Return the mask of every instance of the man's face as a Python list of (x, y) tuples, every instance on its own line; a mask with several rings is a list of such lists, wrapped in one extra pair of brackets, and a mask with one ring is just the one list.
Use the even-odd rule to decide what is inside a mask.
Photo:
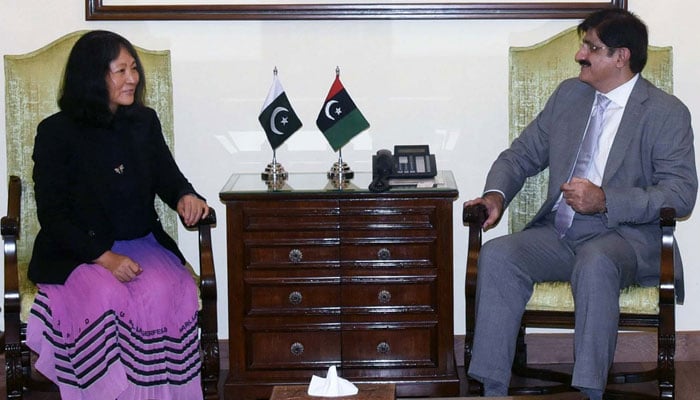
[(619, 56), (619, 49), (606, 47), (598, 37), (597, 32), (592, 29), (585, 33), (580, 47), (575, 56), (575, 59), (581, 66), (579, 77), (580, 80), (589, 84), (602, 93), (606, 93), (623, 83), (619, 81), (621, 70), (623, 64)]

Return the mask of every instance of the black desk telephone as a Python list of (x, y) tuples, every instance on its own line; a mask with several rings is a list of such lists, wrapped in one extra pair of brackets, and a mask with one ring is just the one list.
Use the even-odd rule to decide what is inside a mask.
[(390, 189), (389, 179), (425, 179), (435, 177), (437, 173), (436, 163), (434, 154), (430, 154), (429, 145), (396, 145), (394, 148), (394, 154), (385, 149), (379, 150), (372, 158), (372, 166), (373, 180), (369, 186), (369, 190), (375, 192), (382, 192)]

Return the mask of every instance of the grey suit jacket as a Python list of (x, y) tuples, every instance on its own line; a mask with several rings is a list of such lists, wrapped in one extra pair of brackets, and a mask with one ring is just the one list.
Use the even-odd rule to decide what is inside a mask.
[[(659, 274), (661, 232), (658, 225), (660, 208), (674, 207), (679, 217), (690, 215), (695, 203), (698, 183), (695, 163), (693, 134), (689, 110), (680, 100), (655, 87), (648, 81), (640, 77), (633, 89), (609, 154), (601, 186), (605, 192), (607, 212), (604, 216), (609, 228), (617, 230), (635, 249), (638, 262), (637, 281), (644, 286), (658, 284)], [(489, 190), (497, 189), (505, 193), (506, 206), (522, 187), (526, 178), (549, 167), (548, 198), (528, 226), (542, 220), (551, 210), (560, 195), (560, 185), (566, 181), (575, 161), (577, 149), (582, 139), (595, 95), (595, 89), (575, 77), (561, 83), (549, 99), (542, 111), (495, 161), (487, 177), (485, 188)], [(680, 304), (683, 300), (682, 263), (676, 251), (677, 298)]]

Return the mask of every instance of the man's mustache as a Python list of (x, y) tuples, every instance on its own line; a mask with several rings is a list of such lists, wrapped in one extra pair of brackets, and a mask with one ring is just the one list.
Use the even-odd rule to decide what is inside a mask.
[(577, 62), (583, 67), (590, 67), (591, 65), (591, 63), (589, 61), (585, 60), (578, 60)]

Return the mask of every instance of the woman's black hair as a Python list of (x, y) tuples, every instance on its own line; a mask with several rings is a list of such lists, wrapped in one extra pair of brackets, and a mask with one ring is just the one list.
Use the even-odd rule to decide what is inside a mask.
[(579, 36), (592, 29), (596, 31), (598, 37), (602, 42), (606, 46), (612, 49), (619, 48), (628, 48), (630, 51), (630, 68), (633, 73), (637, 73), (641, 72), (647, 63), (648, 53), (648, 34), (646, 26), (640, 19), (630, 12), (626, 10), (615, 8), (607, 8), (593, 13), (580, 23), (578, 27)]
[(142, 106), (144, 104), (145, 86), (145, 77), (142, 65), (135, 49), (129, 41), (116, 33), (100, 30), (85, 33), (74, 45), (69, 56), (66, 66), (58, 102), (60, 109), (77, 121), (96, 126), (104, 126), (109, 124), (113, 117), (109, 107), (109, 93), (106, 81), (107, 74), (110, 70), (110, 63), (118, 57), (123, 47), (135, 60), (140, 79), (135, 89), (134, 103), (126, 108)]

